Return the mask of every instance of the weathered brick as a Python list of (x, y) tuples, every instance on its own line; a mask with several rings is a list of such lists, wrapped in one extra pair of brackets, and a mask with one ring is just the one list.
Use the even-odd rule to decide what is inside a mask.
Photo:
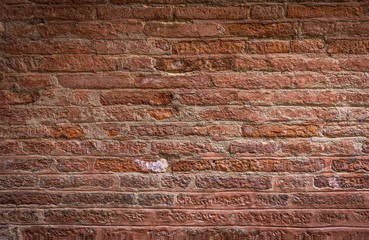
[(261, 6), (255, 6), (251, 8), (251, 18), (256, 19), (261, 19), (265, 20), (270, 19), (280, 19), (284, 17), (284, 9), (282, 5), (265, 5)]
[(86, 6), (81, 6), (77, 7), (73, 6), (44, 6), (30, 5), (26, 6), (26, 5), (20, 6), (9, 6), (2, 8), (0, 20), (30, 20), (34, 19), (53, 20), (86, 20), (93, 19), (94, 12), (92, 7)]
[(194, 171), (208, 171), (206, 170), (214, 171), (237, 172), (244, 172), (249, 170), (249, 161), (245, 160), (225, 159), (221, 159), (223, 160), (179, 160), (172, 163), (172, 170), (175, 171), (185, 172)]
[(248, 141), (250, 142), (235, 142), (230, 144), (229, 151), (231, 153), (273, 153), (279, 150), (279, 143), (277, 142), (254, 142)]
[(287, 8), (287, 17), (294, 18), (303, 18), (326, 17), (350, 17), (359, 16), (362, 12), (362, 7), (344, 6), (318, 5), (289, 5)]
[(21, 234), (22, 238), (26, 240), (30, 240), (37, 239), (44, 240), (48, 238), (62, 238), (66, 240), (71, 240), (81, 238), (92, 239), (96, 238), (97, 232), (95, 228), (81, 227), (41, 227), (38, 226), (34, 227), (30, 227), (22, 229)]
[(83, 131), (83, 129), (79, 126), (55, 126), (51, 128), (51, 136), (55, 138), (64, 138), (68, 139), (81, 138), (85, 137), (86, 135)]
[(290, 140), (290, 141), (283, 143), (283, 151), (287, 154), (297, 155), (306, 154), (344, 154), (348, 155), (353, 154), (354, 150), (353, 142), (345, 140), (334, 140), (323, 142), (313, 142), (309, 140)]
[(21, 223), (25, 224), (30, 223), (36, 223), (40, 221), (39, 217), (37, 216), (37, 212), (32, 210), (0, 210), (0, 222), (3, 223)]
[(159, 105), (167, 105), (172, 101), (173, 97), (173, 92), (163, 92), (141, 91), (134, 91), (136, 92), (128, 91), (121, 91), (115, 90), (100, 96), (100, 101), (102, 105), (128, 104), (134, 104), (138, 105), (142, 104)]
[(146, 24), (144, 29), (144, 33), (149, 36), (164, 37), (205, 37), (216, 36), (220, 34), (221, 30), (221, 25), (216, 23), (210, 22), (201, 22), (195, 21), (192, 23), (163, 23), (151, 22)]
[(63, 172), (84, 172), (88, 170), (88, 163), (86, 160), (68, 159), (58, 159), (57, 161), (56, 168), (58, 171)]
[(369, 176), (365, 175), (361, 175), (363, 176), (340, 176), (334, 177), (318, 176), (314, 178), (314, 186), (318, 188), (322, 188), (343, 189), (365, 189), (369, 188)]
[(210, 176), (197, 176), (195, 180), (196, 186), (203, 189), (213, 188), (218, 189), (234, 189), (232, 188), (238, 189), (261, 190), (267, 190), (272, 187), (271, 178), (269, 177), (232, 177), (226, 176), (228, 177)]
[(162, 120), (170, 118), (174, 115), (178, 115), (178, 111), (174, 109), (149, 109), (148, 112), (149, 115), (153, 118), (157, 120)]
[(156, 20), (167, 20), (171, 19), (171, 7), (136, 7), (132, 8), (132, 7), (117, 6), (111, 7), (102, 6), (97, 8), (97, 18), (105, 20), (128, 19), (133, 19)]
[(47, 171), (51, 168), (54, 162), (54, 160), (45, 158), (35, 159), (30, 159), (18, 158), (20, 159), (8, 160), (5, 164), (5, 165), (4, 169), (10, 171), (26, 171), (30, 172)]
[(109, 171), (116, 172), (166, 172), (168, 165), (167, 161), (164, 159), (155, 160), (133, 159), (97, 159), (94, 165), (94, 169), (98, 171), (109, 172)]
[(218, 58), (211, 57), (201, 58), (195, 58), (192, 57), (188, 58), (160, 58), (156, 59), (156, 64), (155, 69), (168, 72), (178, 73), (182, 72), (205, 71), (219, 71), (230, 70), (232, 67), (232, 58), (228, 57)]
[(114, 206), (127, 205), (131, 205), (135, 204), (135, 199), (133, 194), (115, 193), (114, 194), (110, 193), (69, 193), (71, 194), (66, 194), (62, 199), (62, 204), (70, 205), (83, 206), (87, 206), (91, 205), (94, 206), (98, 205), (103, 206), (109, 205)]
[(160, 179), (158, 177), (154, 176), (138, 176), (126, 175), (122, 175), (124, 176), (120, 176), (120, 187), (123, 188), (135, 188), (139, 189), (150, 188), (158, 188), (160, 183)]
[(79, 89), (99, 89), (104, 88), (102, 89), (108, 88), (106, 89), (115, 88), (126, 88), (134, 86), (134, 80), (127, 74), (122, 73), (120, 74), (82, 74), (74, 75), (76, 74), (70, 75), (71, 74), (65, 75), (59, 75), (57, 76), (59, 84), (66, 88)]
[(258, 53), (262, 54), (271, 53), (288, 53), (290, 50), (290, 43), (287, 41), (267, 41), (263, 40), (265, 41), (251, 41), (249, 44), (249, 51), (252, 53)]
[(362, 170), (363, 171), (369, 171), (369, 161), (364, 159), (361, 160), (357, 159), (344, 159), (340, 160), (333, 160), (331, 163), (331, 167), (333, 171), (338, 172), (354, 172)]
[(186, 176), (165, 176), (161, 178), (161, 186), (164, 187), (174, 189), (178, 188), (179, 189), (186, 189), (189, 185), (191, 182), (191, 178)]
[(242, 130), (243, 136), (248, 137), (309, 137), (318, 136), (319, 127), (315, 125), (296, 125), (274, 124), (268, 124), (266, 125), (243, 125)]
[(36, 177), (32, 176), (23, 175), (12, 175), (10, 176), (0, 176), (0, 186), (2, 189), (21, 188), (33, 188), (37, 186), (37, 184)]
[(369, 40), (365, 40), (347, 39), (329, 39), (327, 44), (328, 44), (327, 52), (332, 53), (346, 53), (353, 54), (368, 53), (369, 51)]
[(211, 144), (201, 144), (189, 142), (185, 142), (179, 143), (173, 142), (171, 143), (152, 143), (151, 150), (153, 154), (163, 153), (170, 154), (185, 154), (189, 155), (197, 153), (211, 152), (215, 150)]
[(176, 42), (172, 44), (172, 53), (181, 55), (186, 54), (228, 54), (245, 53), (247, 49), (246, 41), (222, 41), (219, 40), (215, 41), (184, 41)]
[(219, 90), (207, 89), (205, 90), (200, 90), (190, 93), (181, 95), (180, 101), (182, 104), (193, 105), (208, 105), (229, 104), (237, 101), (238, 91), (225, 89)]
[(310, 159), (312, 160), (251, 160), (250, 165), (250, 171), (271, 172), (317, 172), (323, 170), (325, 166), (325, 164), (324, 160), (314, 160)]
[(225, 34), (233, 36), (246, 36), (262, 38), (275, 37), (282, 37), (295, 36), (297, 33), (297, 24), (293, 23), (275, 23), (271, 24), (249, 23), (243, 23), (245, 24), (237, 23), (231, 23), (225, 25)]
[(173, 199), (174, 201), (173, 195), (169, 194), (166, 194), (157, 193), (153, 194), (139, 194), (137, 200), (139, 205), (146, 206), (172, 206), (173, 204)]
[(249, 8), (247, 7), (195, 7), (191, 7), (185, 6), (187, 7), (179, 7), (175, 8), (175, 12), (174, 14), (175, 18), (180, 19), (247, 19), (249, 16)]
[(102, 175), (85, 176), (79, 175), (81, 176), (46, 176), (40, 178), (40, 187), (47, 189), (63, 189), (86, 188), (90, 188), (107, 189), (112, 187), (115, 181), (115, 178), (111, 176), (100, 176)]
[(61, 194), (48, 193), (36, 192), (10, 192), (8, 193), (4, 193), (0, 194), (0, 204), (5, 205), (56, 205), (60, 203), (62, 196)]
[(143, 30), (144, 30), (142, 22), (138, 20), (128, 19), (129, 20), (93, 21), (82, 21), (77, 23), (68, 21), (64, 22), (56, 21), (50, 21), (46, 24), (40, 25), (36, 25), (38, 31), (42, 37), (47, 38), (52, 38), (60, 36), (67, 36), (71, 37), (76, 36), (83, 38), (102, 39), (121, 39), (122, 37), (135, 36), (142, 34)]
[(326, 43), (322, 40), (317, 40), (307, 39), (305, 40), (292, 40), (291, 43), (291, 52), (298, 53), (319, 53), (324, 52), (325, 44)]
[(194, 75), (172, 76), (166, 76), (168, 75), (158, 76), (154, 75), (152, 76), (145, 76), (137, 77), (135, 83), (136, 87), (143, 88), (180, 88), (206, 88), (211, 86), (211, 80), (209, 76), (205, 75)]

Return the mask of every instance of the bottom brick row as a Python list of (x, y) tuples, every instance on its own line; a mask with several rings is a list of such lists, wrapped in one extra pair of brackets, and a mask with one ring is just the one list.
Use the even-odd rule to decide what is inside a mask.
[(369, 228), (311, 228), (307, 229), (297, 228), (234, 228), (236, 227), (228, 228), (221, 227), (213, 228), (181, 228), (165, 227), (155, 228), (111, 227), (78, 227), (64, 226), (60, 227), (28, 226), (19, 228), (5, 227), (0, 227), (0, 239), (17, 240), (15, 239), (26, 240), (57, 240), (61, 239), (66, 240), (74, 240), (78, 239), (89, 240), (133, 240), (137, 239), (164, 240), (205, 240), (214, 239), (218, 240), (229, 239), (236, 240), (240, 239), (249, 240), (330, 240), (343, 240), (347, 239), (360, 240), (365, 240), (369, 239)]

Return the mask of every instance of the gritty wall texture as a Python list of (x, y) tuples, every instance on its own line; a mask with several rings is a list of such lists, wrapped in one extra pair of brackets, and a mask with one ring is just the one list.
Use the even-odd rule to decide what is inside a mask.
[(2, 0), (0, 6), (0, 174), (0, 239), (40, 240), (147, 239), (173, 240), (177, 239), (318, 240), (369, 239), (369, 140), (369, 127), (366, 112), (369, 108), (369, 1), (274, 1), (212, 0)]

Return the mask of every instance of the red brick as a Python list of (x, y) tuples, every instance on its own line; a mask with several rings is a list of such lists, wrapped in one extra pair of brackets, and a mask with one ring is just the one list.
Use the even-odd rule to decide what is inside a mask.
[(316, 88), (328, 86), (329, 82), (327, 76), (335, 78), (335, 75), (331, 75), (311, 72), (295, 72), (291, 73), (287, 72), (280, 73), (276, 72), (254, 72), (241, 73), (219, 74), (215, 74), (211, 75), (211, 79), (215, 86), (220, 87), (233, 87), (238, 88), (257, 89), (262, 88), (273, 89), (282, 88), (280, 89), (289, 88)]
[(7, 192), (9, 193), (4, 193), (0, 194), (0, 204), (3, 205), (56, 205), (60, 203), (62, 196), (61, 194), (46, 193), (38, 192)]
[(34, 19), (51, 20), (86, 20), (93, 19), (94, 11), (93, 7), (84, 6), (80, 6), (76, 7), (72, 6), (46, 6), (24, 5), (18, 6), (8, 6), (2, 9), (0, 16), (0, 20), (30, 20)]
[(310, 159), (312, 160), (252, 160), (250, 163), (250, 171), (265, 172), (317, 172), (322, 170), (325, 168), (325, 164), (324, 160), (314, 160)]
[(120, 187), (123, 188), (145, 189), (148, 188), (158, 188), (160, 183), (160, 178), (155, 176), (142, 176), (126, 175), (122, 175), (124, 176), (120, 176)]
[(369, 188), (369, 176), (365, 175), (361, 175), (363, 176), (340, 176), (334, 177), (318, 176), (314, 178), (314, 186), (318, 188), (323, 188), (344, 189), (365, 189)]
[(197, 176), (195, 181), (196, 187), (204, 189), (212, 188), (219, 189), (237, 189), (260, 190), (267, 190), (272, 187), (271, 182), (271, 177), (231, 177), (227, 176), (223, 177), (215, 176)]
[(98, 171), (107, 172), (111, 171), (114, 172), (166, 172), (168, 165), (167, 161), (164, 159), (155, 160), (135, 159), (97, 159), (94, 165), (94, 169)]
[(337, 139), (339, 140), (335, 140), (320, 142), (313, 142), (309, 140), (292, 140), (283, 143), (283, 152), (287, 154), (297, 155), (306, 154), (341, 154), (350, 155), (354, 153), (354, 146), (352, 141), (345, 140), (341, 140)]
[(124, 7), (120, 6), (108, 7), (104, 6), (97, 8), (97, 18), (105, 20), (128, 19), (134, 19), (155, 20), (171, 20), (171, 7)]
[(330, 53), (346, 53), (353, 54), (368, 53), (369, 51), (369, 40), (365, 40), (347, 39), (329, 39), (328, 42), (328, 47), (327, 51)]
[(211, 86), (211, 81), (209, 76), (205, 75), (193, 75), (173, 76), (169, 76), (165, 75), (161, 76), (151, 75), (153, 76), (141, 76), (136, 78), (136, 84), (135, 82), (136, 87), (141, 88), (206, 88)]
[(40, 187), (47, 189), (89, 189), (93, 188), (102, 189), (108, 189), (113, 187), (115, 181), (115, 177), (109, 176), (100, 175), (94, 174), (96, 175), (85, 176), (81, 175), (77, 176), (45, 176), (40, 178)]
[(179, 7), (175, 8), (175, 18), (180, 19), (247, 19), (249, 16), (249, 8), (245, 7), (231, 7), (233, 6), (227, 7), (190, 7), (186, 6), (188, 7)]
[(54, 162), (54, 160), (45, 158), (39, 159), (25, 159), (21, 157), (20, 158), (12, 160), (8, 160), (5, 164), (4, 170), (17, 171), (26, 171), (30, 172), (47, 171), (51, 168)]
[(249, 51), (252, 53), (258, 53), (262, 54), (269, 53), (288, 53), (290, 50), (290, 45), (289, 41), (269, 41), (271, 40), (265, 41), (266, 40), (262, 41), (251, 41), (249, 44)]
[(344, 159), (340, 160), (333, 160), (331, 163), (331, 169), (336, 172), (348, 172), (365, 171), (369, 171), (369, 161), (364, 159), (361, 160), (357, 159)]
[(85, 137), (86, 135), (83, 131), (83, 129), (79, 126), (55, 126), (51, 128), (51, 136), (54, 138), (64, 138), (68, 139), (81, 138)]
[(276, 37), (284, 37), (293, 36), (297, 35), (297, 24), (291, 23), (275, 23), (271, 24), (249, 23), (243, 23), (245, 24), (237, 23), (231, 23), (225, 25), (225, 34), (235, 36), (246, 36), (263, 38)]
[(30, 223), (36, 223), (40, 221), (39, 217), (37, 216), (37, 212), (33, 210), (0, 210), (0, 222), (5, 223), (21, 223), (25, 224)]
[(245, 172), (249, 170), (249, 162), (245, 160), (225, 159), (221, 159), (223, 160), (179, 160), (172, 163), (172, 167), (173, 171), (185, 172), (194, 171), (214, 171), (237, 172)]
[(221, 27), (219, 24), (213, 23), (196, 22), (192, 23), (170, 23), (166, 24), (162, 23), (156, 23), (152, 22), (145, 25), (144, 33), (149, 36), (166, 37), (202, 37), (215, 36), (219, 35), (221, 31)]
[(358, 16), (363, 13), (362, 12), (362, 7), (344, 6), (319, 5), (289, 5), (287, 8), (287, 17), (294, 18), (304, 18), (327, 17), (353, 17)]
[(243, 125), (242, 130), (243, 136), (248, 137), (309, 137), (318, 136), (319, 127), (314, 125), (296, 125), (274, 124), (268, 124), (266, 125)]
[[(66, 36), (71, 37), (75, 36), (83, 38), (102, 39), (119, 39), (123, 37), (136, 36), (142, 34), (143, 30), (143, 25), (141, 21), (137, 20), (133, 20), (129, 19), (130, 20), (92, 21), (70, 22), (50, 21), (46, 24), (40, 25), (37, 26), (37, 30), (43, 38), (52, 38), (60, 36)], [(15, 34), (20, 34), (18, 33), (12, 33)]]
[(208, 136), (240, 136), (240, 131), (238, 126), (228, 125), (211, 125), (204, 127), (200, 126), (186, 127), (183, 128), (183, 134), (187, 136), (189, 135)]
[(265, 5), (263, 6), (255, 6), (251, 8), (251, 18), (256, 19), (280, 19), (284, 17), (284, 9), (282, 5)]
[(102, 105), (129, 104), (127, 103), (139, 105), (141, 104), (160, 105), (167, 105), (172, 101), (173, 97), (173, 92), (165, 92), (143, 91), (120, 91), (116, 90), (112, 91), (106, 93), (100, 97), (100, 101)]
[(124, 206), (135, 205), (135, 198), (133, 194), (117, 193), (69, 193), (64, 196), (61, 203), (69, 206), (73, 205), (78, 206), (84, 205), (83, 206)]
[(34, 188), (37, 186), (37, 182), (36, 177), (30, 176), (13, 175), (9, 176), (0, 176), (0, 187), (3, 189), (22, 188)]
[(236, 193), (200, 193), (202, 194), (194, 193), (180, 193), (177, 197), (178, 206), (184, 208), (222, 208), (226, 207), (227, 209), (232, 208), (242, 208), (251, 206), (251, 199), (250, 194)]
[(273, 185), (275, 190), (279, 190), (284, 192), (291, 191), (296, 191), (305, 190), (307, 189), (310, 182), (308, 178), (304, 177), (294, 176), (283, 176), (278, 178), (277, 179), (276, 177)]
[(112, 154), (112, 155), (117, 154), (121, 154), (134, 155), (141, 154), (145, 153), (147, 144), (143, 142), (139, 142), (119, 141), (103, 141), (101, 145), (101, 150), (100, 150), (103, 155), (107, 155)]
[(163, 153), (168, 154), (184, 154), (189, 155), (199, 153), (210, 152), (214, 151), (213, 145), (209, 144), (201, 144), (189, 142), (184, 142), (178, 143), (174, 142), (168, 143), (162, 143), (154, 142), (153, 144), (152, 142), (151, 150), (153, 154)]
[(83, 89), (90, 89), (121, 88), (134, 87), (134, 82), (133, 78), (131, 78), (129, 74), (122, 73), (120, 74), (113, 73), (115, 74), (82, 74), (74, 75), (76, 74), (70, 75), (71, 74), (65, 75), (59, 75), (57, 76), (59, 84), (67, 88), (78, 89), (82, 88)]
[(90, 154), (97, 151), (97, 147), (96, 142), (88, 141), (61, 141), (55, 143), (56, 149), (57, 150), (58, 150), (55, 154), (63, 155), (66, 154), (68, 155), (73, 154), (79, 155)]
[(276, 91), (251, 91), (239, 92), (238, 97), (239, 101), (244, 102), (249, 104), (266, 105), (273, 105), (271, 104), (280, 105), (308, 104), (310, 105), (317, 104), (325, 106), (331, 106), (333, 105), (338, 106), (346, 104), (353, 105), (362, 105), (366, 103), (369, 99), (369, 95), (365, 92), (361, 92), (341, 91), (340, 92), (328, 91), (322, 90), (324, 91), (282, 91), (284, 92)]
[(229, 148), (229, 152), (233, 154), (234, 153), (273, 153), (279, 150), (279, 143), (277, 142), (254, 142), (248, 141), (250, 142), (237, 142), (231, 143)]
[(206, 110), (202, 112), (201, 113), (201, 117), (206, 120), (225, 120), (246, 121), (261, 121), (266, 119), (264, 113), (260, 112), (260, 109), (256, 108), (248, 107), (224, 107), (219, 110)]
[(178, 132), (179, 128), (176, 126), (131, 126), (130, 129), (130, 134), (144, 136), (163, 136), (174, 135)]
[(325, 48), (325, 42), (322, 40), (312, 40), (308, 39), (306, 40), (292, 40), (291, 43), (291, 52), (298, 53), (319, 53), (324, 52)]
[(157, 193), (153, 194), (139, 194), (137, 198), (137, 201), (139, 205), (144, 206), (171, 206), (173, 205), (173, 201), (174, 199), (172, 194), (164, 194)]
[(259, 194), (255, 196), (255, 205), (260, 206), (268, 206), (273, 207), (278, 206), (278, 207), (282, 206), (286, 206), (288, 201), (289, 196), (285, 194), (267, 194), (269, 195), (263, 194)]
[(95, 229), (93, 228), (81, 227), (40, 227), (36, 226), (38, 227), (34, 227), (22, 229), (21, 234), (22, 238), (26, 240), (40, 239), (55, 238), (63, 238), (66, 240), (71, 240), (80, 238), (80, 237), (88, 239), (92, 239), (96, 237), (97, 234)]
[(218, 71), (231, 70), (232, 66), (233, 59), (229, 57), (217, 58), (212, 57), (200, 58), (195, 58), (192, 57), (188, 58), (157, 58), (155, 68), (158, 70), (175, 73), (185, 72), (202, 71)]
[(225, 40), (223, 41), (219, 40), (214, 41), (184, 41), (176, 42), (172, 43), (172, 50), (173, 54), (182, 54), (180, 55), (187, 54), (226, 54), (245, 53), (247, 50), (247, 46), (245, 41), (235, 41)]
[(190, 177), (182, 176), (163, 176), (161, 179), (161, 186), (166, 188), (175, 189), (186, 189), (189, 185), (191, 183), (191, 179)]
[(57, 162), (56, 169), (61, 172), (84, 172), (88, 170), (88, 162), (84, 160), (70, 159), (58, 159)]
[(350, 193), (298, 193), (293, 195), (291, 200), (294, 206), (312, 206), (315, 208), (344, 208), (348, 207), (359, 208), (365, 206), (365, 199), (362, 194)]
[(182, 104), (193, 105), (217, 105), (230, 104), (237, 101), (238, 91), (234, 90), (223, 89), (221, 90), (205, 89), (207, 90), (200, 90), (190, 93), (181, 95), (180, 101)]
[(368, 36), (368, 31), (369, 27), (367, 22), (351, 21), (342, 21), (344, 22), (336, 21), (337, 22), (323, 21), (317, 22), (303, 22), (301, 29), (302, 34), (307, 35), (315, 36), (332, 35), (340, 35), (352, 37), (353, 36)]
[(0, 47), (0, 51), (10, 54), (23, 55), (31, 55), (38, 54), (42, 55), (61, 54), (82, 54), (95, 53), (95, 48), (93, 42), (86, 40), (77, 40), (73, 41), (63, 40), (43, 40), (41, 41), (14, 42), (4, 42)]
[(33, 154), (49, 154), (53, 151), (55, 146), (54, 145), (52, 142), (45, 141), (40, 141), (32, 140), (34, 141), (30, 141), (24, 142), (24, 145), (23, 149), (26, 153)]
[(149, 115), (153, 118), (157, 120), (162, 120), (170, 118), (174, 115), (179, 115), (178, 111), (174, 109), (149, 109), (148, 112)]

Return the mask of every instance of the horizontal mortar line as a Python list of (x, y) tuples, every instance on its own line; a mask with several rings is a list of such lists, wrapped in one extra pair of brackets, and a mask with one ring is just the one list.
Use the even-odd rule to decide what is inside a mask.
[[(19, 205), (15, 208), (10, 206), (2, 207), (5, 205), (0, 205), (2, 210), (33, 210), (37, 211), (48, 210), (96, 210), (97, 206), (98, 209), (111, 210), (115, 210), (117, 209), (126, 211), (131, 209), (136, 211), (137, 210), (149, 211), (153, 210), (170, 211), (176, 210), (175, 211), (217, 211), (215, 212), (223, 211), (257, 211), (272, 210), (276, 212), (289, 211), (300, 211), (313, 210), (319, 212), (319, 211), (350, 210), (356, 210), (361, 211), (369, 209), (368, 207), (358, 208), (296, 208), (292, 207), (286, 208), (282, 208), (278, 206), (275, 206), (267, 208), (258, 208), (248, 207), (248, 208), (241, 206), (235, 207), (231, 207), (227, 206), (227, 210), (224, 210), (220, 208), (204, 208), (200, 207), (194, 208), (189, 208), (185, 206), (182, 208), (176, 208), (168, 206), (144, 208), (139, 208), (140, 205), (127, 205), (121, 204), (118, 206), (108, 207), (100, 206), (99, 204), (95, 204), (94, 206), (86, 204), (83, 206), (77, 206), (65, 204), (61, 204), (56, 207), (46, 207), (42, 205), (38, 205), (36, 210), (34, 207), (28, 207), (25, 205)], [(218, 206), (221, 207), (225, 206)]]
[[(226, 226), (223, 228), (223, 226), (218, 226), (210, 225), (211, 227), (215, 227), (218, 229), (224, 229), (245, 228), (250, 228), (250, 230), (254, 230), (252, 228), (256, 227), (261, 229), (265, 228), (266, 229), (276, 229), (278, 230), (282, 227), (274, 226), (240, 226), (238, 225)], [(46, 224), (41, 224), (37, 225), (33, 224), (23, 224), (22, 226), (14, 225), (15, 226), (22, 228), (26, 228), (34, 226), (43, 226), (53, 228), (54, 226), (59, 227), (70, 227), (74, 228), (85, 227), (82, 225), (75, 225), (77, 224), (70, 225), (62, 224), (58, 225)], [(341, 227), (337, 226), (330, 226), (328, 227), (309, 227), (309, 229), (314, 230), (314, 229), (319, 230), (322, 228), (327, 229), (337, 230), (346, 229), (351, 230), (357, 229), (361, 231), (362, 227), (350, 226), (345, 226)], [(161, 225), (159, 226), (168, 227), (169, 229), (173, 229), (186, 227), (194, 229), (202, 229), (207, 227), (206, 225), (202, 226), (197, 225), (195, 226), (191, 226), (187, 225), (179, 226)], [(141, 228), (151, 229), (157, 226), (153, 226), (147, 225), (145, 226), (141, 225), (138, 225), (134, 226), (121, 226), (126, 228), (124, 229), (143, 229)], [(89, 227), (103, 228), (111, 228), (112, 225), (89, 225)], [(285, 226), (283, 226), (283, 229), (301, 229), (301, 227)], [(13, 226), (12, 222), (11, 224), (8, 224), (8, 226)], [(115, 227), (120, 227), (120, 226), (120, 225), (115, 225)]]
[[(102, 223), (104, 227), (144, 227), (148, 228), (153, 227), (185, 227), (192, 228), (192, 226), (211, 227), (215, 227), (219, 228), (226, 227), (239, 227), (243, 228), (246, 227), (250, 228), (254, 227), (257, 228), (261, 227), (270, 228), (268, 227), (281, 228), (285, 229), (290, 226), (282, 225), (275, 226), (271, 225), (250, 225), (228, 224), (224, 224), (214, 223), (214, 225), (199, 225), (201, 224), (193, 225), (180, 225), (182, 224), (174, 225), (143, 225), (145, 224), (139, 225), (132, 224), (122, 225), (124, 224), (120, 225), (112, 224), (110, 225)], [(97, 225), (91, 224), (93, 225), (77, 223), (79, 225), (73, 224), (75, 225), (65, 225), (51, 222), (48, 224), (44, 223), (36, 224), (32, 224), (32, 226), (48, 226), (46, 227), (55, 226), (72, 226), (73, 228), (78, 227), (88, 227), (97, 226), (101, 227), (101, 225)], [(320, 227), (317, 229), (325, 229), (335, 227), (339, 228), (343, 227), (350, 228), (350, 226), (344, 225), (328, 226), (324, 226), (324, 225)], [(314, 229), (318, 227), (315, 226), (304, 226), (298, 227), (296, 226), (292, 228), (299, 229)], [(368, 231), (369, 232), (367, 226), (359, 226), (355, 225), (357, 226), (353, 226), (353, 228), (360, 229), (364, 229)], [(20, 224), (12, 223), (12, 225), (17, 226), (24, 226), (24, 223), (18, 223)], [(315, 223), (316, 225), (319, 223)]]
[[(234, 188), (234, 189), (227, 191), (223, 189), (215, 189), (212, 191), (204, 192), (204, 189), (198, 189), (196, 192), (194, 189), (190, 189), (190, 191), (186, 191), (176, 192), (179, 190), (172, 190), (162, 189), (154, 190), (156, 189), (145, 190), (139, 189), (126, 192), (124, 188), (114, 189), (90, 189), (84, 189), (72, 188), (60, 190), (50, 189), (41, 188), (41, 189), (4, 189), (0, 190), (0, 192), (11, 193), (15, 192), (49, 193), (58, 193), (63, 194), (63, 192), (68, 193), (72, 191), (76, 193), (112, 193), (113, 190), (115, 194), (116, 193), (132, 194), (143, 193), (159, 193), (184, 194), (219, 194), (230, 194), (234, 193), (241, 194), (261, 194), (265, 195), (270, 194), (277, 194), (281, 195), (284, 194), (288, 195), (290, 193), (283, 192), (279, 192), (271, 189), (267, 190), (257, 190), (253, 191)], [(294, 192), (291, 194), (306, 194), (306, 195), (319, 193), (323, 194), (327, 194), (340, 195), (340, 193), (355, 194), (359, 195), (362, 193), (367, 194), (369, 193), (369, 189), (359, 189), (355, 192), (348, 191), (342, 190), (330, 190), (324, 189), (322, 190), (304, 191), (298, 192)], [(221, 192), (215, 190), (222, 190)], [(233, 191), (238, 190), (237, 193)]]

